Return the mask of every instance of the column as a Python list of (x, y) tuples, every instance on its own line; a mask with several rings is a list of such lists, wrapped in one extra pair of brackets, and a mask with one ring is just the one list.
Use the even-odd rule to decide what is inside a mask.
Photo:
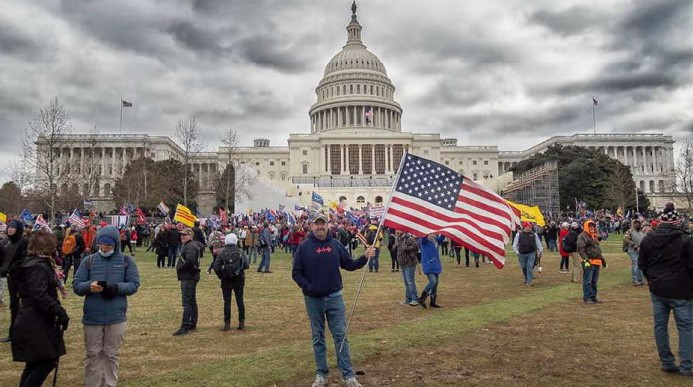
[(344, 174), (345, 172), (345, 165), (346, 163), (344, 157), (345, 154), (344, 149), (344, 145), (341, 145), (340, 148), (340, 174)]
[(389, 158), (388, 165), (389, 166), (388, 171), (389, 174), (392, 174), (393, 172), (394, 167), (393, 166), (394, 161), (393, 156), (393, 147), (392, 145), (388, 145), (388, 154)]
[(374, 154), (375, 144), (372, 144), (371, 147), (371, 170), (372, 168), (371, 174), (375, 174), (375, 159)]
[(351, 115), (352, 117), (351, 121), (351, 125), (354, 126), (356, 125), (356, 107), (354, 106), (351, 107), (352, 110)]
[(327, 163), (326, 170), (330, 175), (332, 174), (331, 161), (331, 147), (328, 143), (328, 145), (326, 145), (327, 149)]
[(126, 148), (124, 147), (122, 147), (122, 153), (121, 164), (122, 162), (121, 169), (121, 175), (124, 174), (126, 163)]
[(342, 126), (341, 119), (341, 107), (338, 107), (337, 110), (337, 127), (341, 127)]
[(105, 176), (106, 173), (105, 168), (105, 148), (102, 147), (101, 150), (101, 170), (99, 174), (101, 176)]
[(633, 149), (633, 161), (634, 165), (633, 172), (635, 175), (638, 171), (639, 173), (639, 162), (637, 152), (637, 146), (634, 146)]
[(347, 174), (350, 174), (350, 170), (349, 151), (349, 146), (348, 144), (344, 146), (344, 150), (346, 169)]
[(362, 153), (362, 144), (359, 144), (358, 147), (358, 160), (359, 166), (358, 171), (359, 175), (362, 175), (363, 173)]
[(656, 174), (658, 170), (657, 162), (658, 163), (657, 151), (657, 147), (653, 145), (652, 150), (653, 168), (653, 172), (651, 173)]

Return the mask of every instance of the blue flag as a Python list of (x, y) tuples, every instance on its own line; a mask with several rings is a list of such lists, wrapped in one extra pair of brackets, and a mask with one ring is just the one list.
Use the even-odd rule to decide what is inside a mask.
[(33, 216), (29, 210), (25, 208), (21, 213), (19, 216), (19, 219), (24, 223), (30, 223), (34, 220)]
[(294, 210), (297, 211), (302, 211), (303, 209), (303, 207), (296, 204), (295, 203)]
[(318, 209), (325, 205), (322, 197), (318, 194), (316, 192), (312, 192), (312, 198), (311, 196), (312, 206), (313, 208)]

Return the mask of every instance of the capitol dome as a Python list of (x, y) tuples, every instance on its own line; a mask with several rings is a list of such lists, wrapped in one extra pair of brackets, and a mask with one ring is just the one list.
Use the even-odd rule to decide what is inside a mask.
[(351, 6), (352, 13), (350, 22), (347, 26), (347, 43), (326, 65), (324, 75), (316, 88), (317, 101), (311, 108), (309, 114), (311, 121), (311, 133), (323, 132), (328, 130), (360, 128), (379, 129), (397, 132), (401, 131), (401, 107), (394, 99), (395, 88), (388, 76), (384, 65), (380, 59), (366, 48), (361, 39), (362, 28), (357, 19), (355, 2)]

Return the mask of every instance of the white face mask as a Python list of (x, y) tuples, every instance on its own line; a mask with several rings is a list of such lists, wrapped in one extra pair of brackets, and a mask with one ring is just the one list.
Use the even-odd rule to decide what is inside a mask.
[(110, 252), (105, 252), (101, 250), (98, 250), (99, 254), (104, 257), (108, 257), (112, 255), (114, 252), (114, 250), (108, 251)]

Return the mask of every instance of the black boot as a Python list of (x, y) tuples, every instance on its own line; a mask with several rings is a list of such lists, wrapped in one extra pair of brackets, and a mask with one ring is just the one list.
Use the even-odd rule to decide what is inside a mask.
[(429, 293), (425, 291), (424, 290), (418, 300), (419, 304), (424, 308), (426, 308), (426, 303), (425, 305), (426, 300), (429, 295)]
[(436, 303), (437, 299), (437, 295), (432, 295), (431, 298), (430, 303), (430, 307), (435, 308), (441, 308), (441, 306)]
[(190, 331), (186, 325), (181, 325), (181, 327), (177, 331), (173, 333), (173, 336), (180, 336), (188, 334)]
[(244, 330), (245, 328), (244, 320), (239, 320), (239, 324), (238, 325), (237, 330)]
[(230, 322), (229, 321), (225, 321), (224, 324), (224, 326), (219, 330), (224, 331), (229, 331), (231, 329), (230, 324)]

